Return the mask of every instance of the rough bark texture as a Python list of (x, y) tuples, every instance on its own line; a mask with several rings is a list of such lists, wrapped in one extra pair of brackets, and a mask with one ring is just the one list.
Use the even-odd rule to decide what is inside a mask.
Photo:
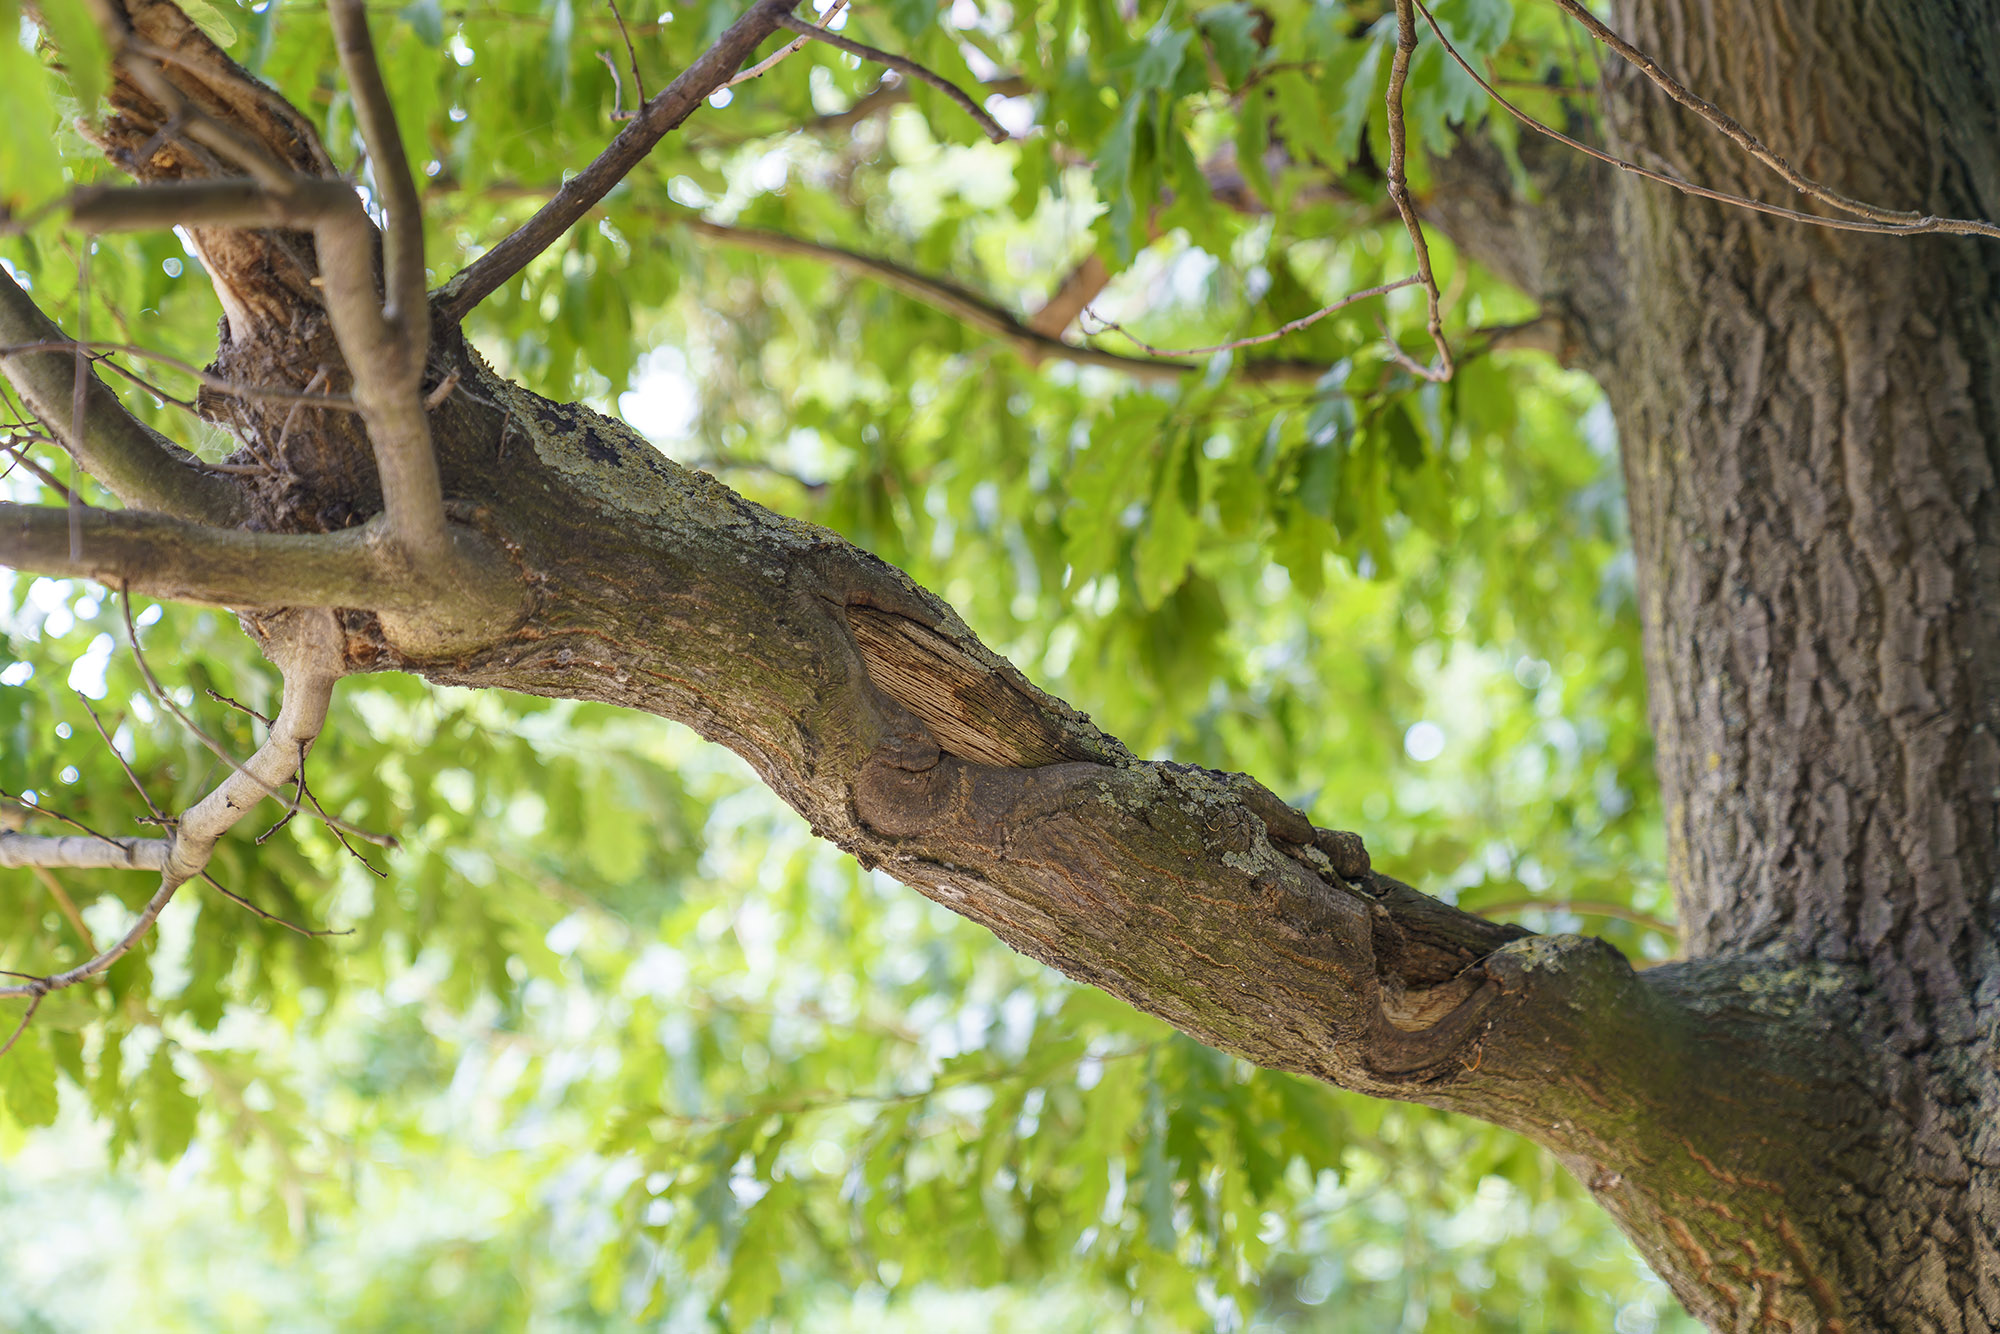
[[(2000, 1323), (2000, 1077), (1993, 1062), (2000, 977), (1993, 930), (2000, 848), (2000, 245), (1927, 238), (1892, 240), (1789, 227), (1626, 179), (1619, 186), (1615, 230), (1630, 312), (1600, 369), (1622, 429), (1674, 882), (1686, 949), (1698, 956), (1791, 963), (1845, 979), (1829, 1012), (1848, 1051), (1819, 1065), (1853, 1119), (1791, 1140), (1824, 1174), (1809, 1199), (1769, 1200), (1779, 1250), (1736, 1219), (1698, 1209), (1635, 1231), (1693, 1309), (1721, 1327), (1753, 1323), (1757, 1268), (1793, 1265), (1815, 1308), (1780, 1302), (1770, 1319), (1810, 1312), (1853, 1328), (1987, 1330)], [(1724, 0), (1702, 4), (1624, 4), (1616, 20), (1626, 35), (1761, 135), (1808, 175), (1870, 202), (1961, 216), (2000, 217), (2000, 8), (1971, 0), (1913, 0), (1856, 7), (1817, 0)], [(1703, 184), (1793, 203), (1716, 135), (1624, 71), (1614, 84), (1610, 118), (1621, 151)]]
[[(1487, 1118), (1546, 1144), (1593, 1189), (1691, 1309), (1717, 1329), (1980, 1331), (2000, 1323), (2000, 988), (1992, 921), (2000, 880), (2000, 245), (1837, 236), (1735, 213), (1530, 151), (1531, 197), (1471, 145), (1441, 170), (1430, 218), (1562, 315), (1575, 353), (1609, 388), (1624, 436), (1672, 861), (1691, 961), (1638, 974), (1598, 941), (1529, 937), (1441, 906), (1373, 869), (1356, 836), (1316, 829), (1249, 778), (1144, 762), (984, 648), (948, 607), (867, 553), (673, 466), (624, 425), (502, 382), (442, 320), (425, 382), (450, 516), (517, 575), (529, 609), (462, 654), (429, 657), (374, 611), (341, 612), (345, 666), (615, 703), (682, 721), (736, 751), (823, 836), (983, 925), (1020, 950), (1261, 1064)], [(1991, 0), (1899, 0), (1856, 11), (1821, 0), (1677, 0), (1617, 15), (1627, 33), (1816, 177), (1881, 204), (2000, 216), (2000, 11)], [(343, 388), (346, 374), (312, 286), (312, 248), (294, 234), (198, 233), (231, 312), (217, 369), (247, 380)], [(246, 489), (250, 528), (278, 534), (344, 531), (382, 507), (367, 444), (351, 415), (271, 404), (203, 400), (270, 472)], [(233, 74), (164, 0), (128, 0), (129, 11), (200, 103), (247, 126), (304, 170), (325, 161), (303, 122), (254, 98), (232, 114)], [(1608, 118), (1626, 148), (1712, 186), (1767, 190), (1721, 141), (1629, 75), (1611, 81)], [(122, 82), (105, 147), (142, 179), (200, 176), (212, 162), (131, 151), (152, 141), (162, 112)]]

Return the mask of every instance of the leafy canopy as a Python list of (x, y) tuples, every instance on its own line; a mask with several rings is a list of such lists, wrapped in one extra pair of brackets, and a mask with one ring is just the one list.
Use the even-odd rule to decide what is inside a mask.
[[(348, 680), (309, 773), (321, 804), (404, 845), (364, 867), (313, 820), (223, 844), (216, 878), (276, 917), (352, 934), (306, 938), (208, 892), (185, 894), (103, 985), (54, 996), (0, 1067), (0, 1324), (95, 1329), (136, 1292), (159, 1328), (752, 1328), (1653, 1328), (1682, 1318), (1579, 1190), (1527, 1145), (1500, 1132), (1254, 1070), (1009, 954), (975, 929), (821, 846), (732, 759), (651, 718), (382, 677)], [(1016, 137), (994, 146), (946, 98), (819, 45), (713, 100), (575, 232), (475, 313), (469, 332), (502, 369), (540, 391), (623, 411), (668, 453), (879, 552), (951, 600), (990, 642), (1143, 753), (1253, 773), (1327, 825), (1363, 829), (1378, 863), (1440, 895), (1547, 928), (1598, 930), (1639, 959), (1670, 953), (1636, 630), (1610, 424), (1593, 387), (1536, 354), (1485, 349), (1486, 331), (1535, 312), (1433, 238), (1460, 373), (1430, 386), (1397, 367), (1383, 333), (1422, 348), (1422, 293), (1409, 288), (1163, 379), (1040, 359), (825, 257), (772, 256), (709, 224), (779, 233), (895, 262), (1030, 314), (1092, 255), (1112, 277), (1092, 308), (1158, 347), (1210, 345), (1269, 330), (1413, 268), (1380, 179), (1392, 17), (1381, 3), (875, 0), (833, 22), (981, 93)], [(611, 8), (578, 0), (414, 0), (372, 12), (387, 78), (426, 188), (428, 256), (439, 281), (518, 220), (606, 141), (634, 83)], [(216, 761), (149, 698), (103, 589), (0, 574), (0, 788), (115, 833), (144, 813), (89, 710), (162, 808), (185, 804), (219, 776)], [(69, 329), (206, 361), (219, 311), (197, 263), (174, 234), (85, 240), (47, 218), (10, 242), (9, 264)], [(102, 105), (104, 52), (68, 5), (44, 4), (45, 34), (0, 0), (23, 40), (0, 43), (0, 189), (17, 215), (108, 172), (70, 126)], [(303, 0), (182, 0), (215, 38), (319, 121), (335, 157), (364, 171), (322, 12)], [(276, 679), (223, 614), (139, 606), (142, 641), (184, 710), (242, 754)], [(59, 969), (120, 928), (149, 889), (141, 876), (0, 871), (0, 968)], [(1541, 3), (1445, 0), (1437, 14), (1454, 41), (1552, 116), (1595, 72)], [(736, 16), (732, 3), (625, 2), (622, 15), (646, 90), (656, 90)], [(1435, 154), (1463, 135), (1512, 136), (1428, 40), (1406, 94), (1412, 142)], [(160, 388), (126, 394), (134, 409), (211, 458), (234, 444), (172, 403), (193, 385), (169, 366), (122, 358)], [(1265, 355), (1311, 366), (1273, 379), (1254, 367)], [(50, 498), (17, 468), (10, 498)]]

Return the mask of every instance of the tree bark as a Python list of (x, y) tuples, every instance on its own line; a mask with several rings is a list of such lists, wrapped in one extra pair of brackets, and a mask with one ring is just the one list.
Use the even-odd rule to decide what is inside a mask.
[[(1840, 981), (1828, 1000), (1842, 1051), (1819, 1071), (1852, 1117), (1818, 1135), (1781, 1131), (1819, 1175), (1810, 1197), (1775, 1203), (1778, 1248), (1736, 1219), (1697, 1208), (1632, 1230), (1689, 1307), (1720, 1329), (1749, 1323), (1759, 1269), (1793, 1265), (1813, 1306), (1780, 1300), (1770, 1319), (1807, 1311), (1847, 1329), (1987, 1330), (2000, 1324), (2000, 1080), (1994, 1061), (2000, 978), (1993, 928), (2000, 877), (2000, 247), (1984, 241), (1877, 238), (1787, 225), (1624, 177), (1612, 213), (1628, 308), (1613, 337), (1589, 338), (1622, 432), (1672, 877), (1686, 950), (1698, 957), (1797, 967)], [(2000, 216), (2000, 7), (1974, 0), (1914, 0), (1857, 7), (1810, 0), (1621, 5), (1613, 25), (1813, 178), (1870, 203), (1957, 216)], [(1619, 151), (1695, 182), (1795, 205), (1797, 197), (1627, 69), (1613, 79), (1607, 108)], [(1775, 1132), (1745, 1121), (1742, 1137)]]
[[(1488, 195), (1433, 199), (1429, 216), (1557, 309), (1611, 396), (1623, 434), (1671, 857), (1690, 961), (1638, 974), (1599, 941), (1527, 935), (1441, 906), (1373, 868), (1355, 835), (1316, 829), (1248, 777), (1143, 761), (986, 649), (949, 608), (880, 560), (671, 464), (622, 423), (508, 385), (440, 317), (422, 385), (454, 542), (479, 549), (520, 598), (484, 598), (492, 623), (448, 653), (421, 634), (394, 568), (324, 564), (368, 539), (343, 535), (382, 510), (381, 481), (357, 418), (342, 412), (205, 396), (204, 405), (272, 469), (239, 490), (252, 536), (135, 518), (91, 530), (117, 547), (71, 565), (46, 513), (0, 515), (0, 556), (60, 572), (137, 568), (132, 542), (161, 555), (159, 577), (191, 597), (241, 598), (199, 563), (306, 533), (279, 605), (336, 607), (343, 667), (608, 702), (679, 720), (736, 751), (825, 838), (992, 930), (1015, 948), (1260, 1064), (1489, 1119), (1545, 1144), (1592, 1189), (1692, 1310), (1717, 1329), (1984, 1330), (2000, 1324), (2000, 982), (1992, 926), (2000, 879), (2000, 497), (2000, 248), (1988, 242), (1847, 237), (1731, 212), (1620, 177), (1609, 216), (1566, 196), (1606, 188), (1605, 172), (1555, 168), (1562, 189), (1536, 202), (1487, 171)], [(1991, 0), (1899, 0), (1856, 14), (1821, 0), (1679, 0), (1616, 16), (1626, 33), (1816, 176), (1873, 202), (1975, 216), (2000, 215), (2000, 16)], [(213, 228), (194, 234), (231, 314), (216, 368), (236, 379), (344, 392), (349, 376), (317, 293), (310, 236)], [(258, 96), (165, 0), (127, 0), (126, 9), (194, 103), (254, 135), (294, 170), (327, 170), (305, 119)], [(1754, 169), (1633, 76), (1613, 77), (1606, 111), (1623, 144), (1709, 186), (1761, 191)], [(190, 179), (213, 170), (192, 154), (140, 157), (166, 113), (122, 80), (102, 140), (142, 180)], [(250, 611), (252, 633), (282, 633), (283, 620)]]

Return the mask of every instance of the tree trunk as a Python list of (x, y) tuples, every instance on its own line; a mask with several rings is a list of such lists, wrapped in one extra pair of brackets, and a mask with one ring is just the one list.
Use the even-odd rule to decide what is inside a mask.
[[(1867, 1329), (1984, 1330), (2000, 1325), (2000, 1078), (1994, 1062), (2000, 975), (1993, 932), (2000, 845), (2000, 247), (1988, 241), (1867, 236), (1790, 225), (1621, 177), (1614, 223), (1628, 306), (1599, 366), (1622, 432), (1672, 875), (1686, 950), (1842, 979), (1823, 1011), (1840, 1049), (1813, 1073), (1844, 1086), (1850, 1116), (1825, 1137), (1744, 1121), (1738, 1136), (1782, 1138), (1814, 1187), (1761, 1205), (1790, 1226), (1774, 1249), (1745, 1220), (1696, 1207), (1633, 1231), (1689, 1307), (1721, 1329), (1755, 1324), (1760, 1270), (1794, 1266), (1815, 1307), (1780, 1301), (1771, 1315)], [(1955, 216), (2000, 216), (2000, 8), (1973, 0), (1911, 0), (1858, 7), (1810, 0), (1621, 5), (1620, 31), (1816, 180), (1870, 203)], [(1614, 78), (1608, 117), (1618, 151), (1694, 182), (1794, 205), (1781, 185), (1628, 69)]]
[[(2000, 1323), (2000, 984), (1991, 919), (2000, 885), (2000, 494), (2000, 247), (1985, 241), (1855, 237), (1729, 211), (1621, 177), (1612, 213), (1578, 204), (1608, 173), (1563, 165), (1544, 204), (1517, 197), (1504, 175), (1454, 198), (1449, 182), (1481, 165), (1472, 148), (1442, 169), (1432, 219), (1553, 306), (1611, 395), (1623, 433), (1672, 865), (1691, 961), (1638, 973), (1599, 941), (1526, 935), (1440, 906), (1371, 867), (1358, 837), (1315, 828), (1251, 779), (1140, 760), (985, 648), (946, 605), (876, 558), (668, 463), (629, 427), (502, 382), (440, 318), (424, 385), (450, 519), (503, 556), (488, 573), (527, 603), (447, 654), (386, 601), (365, 610), (267, 563), (274, 598), (338, 610), (344, 666), (614, 703), (682, 721), (735, 750), (822, 835), (1061, 970), (1260, 1064), (1486, 1118), (1544, 1143), (1592, 1189), (1692, 1310), (1717, 1329), (1986, 1330)], [(1618, 16), (1628, 34), (1814, 174), (1855, 197), (1972, 216), (2000, 216), (2000, 13), (1972, 0), (1898, 0), (1857, 15), (1821, 0), (1676, 0)], [(212, 229), (195, 234), (231, 314), (217, 369), (256, 382), (345, 387), (339, 348), (315, 297), (313, 246), (298, 234)], [(286, 465), (235, 500), (257, 536), (341, 531), (381, 509), (380, 484), (356, 418), (276, 403), (204, 401), (242, 440)], [(200, 528), (90, 519), (90, 559), (66, 564), (71, 516), (4, 507), (0, 548), (12, 563), (202, 597)], [(1752, 167), (1632, 75), (1610, 81), (1608, 117), (1626, 149), (1709, 186), (1763, 192)], [(123, 83), (105, 147), (142, 179), (197, 176), (201, 162), (153, 153), (164, 112)], [(325, 162), (302, 117), (230, 108), (191, 83), (184, 92), (305, 171)], [(183, 81), (219, 58), (165, 0), (127, 0), (126, 10)]]

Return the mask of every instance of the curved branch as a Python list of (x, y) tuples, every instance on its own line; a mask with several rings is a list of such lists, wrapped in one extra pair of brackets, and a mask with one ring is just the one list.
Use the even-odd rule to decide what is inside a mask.
[[(948, 280), (923, 274), (882, 258), (766, 230), (726, 226), (692, 218), (667, 216), (699, 234), (725, 244), (763, 253), (813, 258), (870, 278), (990, 336), (1014, 345), (1032, 361), (1055, 359), (1116, 370), (1147, 379), (1172, 380), (1203, 370), (1201, 361), (1127, 355), (1067, 342), (1033, 327), (989, 299)], [(1254, 383), (1313, 382), (1328, 369), (1324, 364), (1277, 359), (1246, 360), (1234, 374)]]
[(567, 232), (649, 153), (662, 137), (685, 121), (711, 93), (726, 83), (758, 45), (778, 28), (798, 0), (758, 0), (716, 43), (652, 100), (594, 161), (565, 184), (552, 199), (529, 220), (450, 279), (436, 295), (436, 315), (453, 324)]
[(859, 58), (883, 65), (908, 77), (917, 79), (939, 90), (975, 120), (994, 143), (1006, 142), (1010, 136), (1003, 127), (963, 90), (934, 72), (906, 58), (854, 41), (788, 12), (780, 20), (781, 26), (806, 38), (821, 42)]
[[(69, 448), (81, 466), (127, 504), (146, 507), (181, 518), (214, 523), (238, 523), (248, 510), (241, 494), (226, 478), (203, 470), (200, 461), (136, 419), (94, 372), (86, 379), (82, 434), (76, 436), (71, 408), (78, 370), (74, 353), (54, 350), (0, 351), (0, 371), (34, 413)], [(0, 345), (45, 348), (74, 346), (7, 271), (0, 267)]]
[(284, 702), (266, 739), (249, 760), (182, 816), (161, 866), (161, 885), (119, 941), (73, 969), (0, 988), (0, 998), (28, 998), (35, 1003), (48, 994), (80, 983), (107, 970), (143, 939), (180, 886), (203, 872), (217, 842), (267, 794), (296, 775), (324, 724), (334, 684), (341, 675), (341, 634), (333, 619), (320, 611), (292, 615), (273, 640), (274, 656), (285, 678)]

